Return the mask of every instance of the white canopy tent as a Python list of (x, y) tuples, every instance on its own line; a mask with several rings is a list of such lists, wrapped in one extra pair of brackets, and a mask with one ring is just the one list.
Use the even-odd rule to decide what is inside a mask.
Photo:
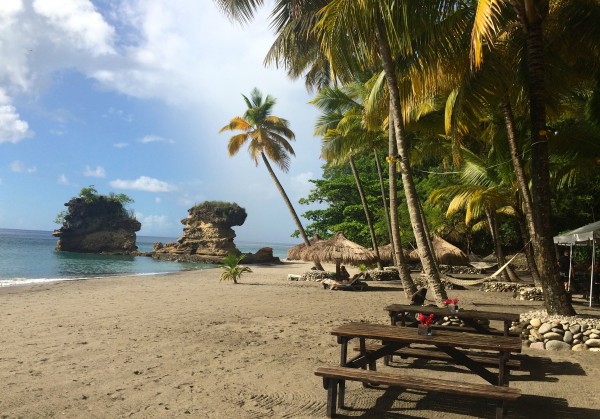
[[(595, 252), (596, 242), (600, 242), (600, 221), (598, 222), (592, 223), (554, 237), (554, 243), (560, 245), (570, 245), (570, 256), (572, 260), (573, 245), (592, 245), (592, 259), (590, 279), (589, 306), (591, 307), (592, 303), (594, 279)], [(569, 287), (570, 285), (571, 271), (569, 273)]]

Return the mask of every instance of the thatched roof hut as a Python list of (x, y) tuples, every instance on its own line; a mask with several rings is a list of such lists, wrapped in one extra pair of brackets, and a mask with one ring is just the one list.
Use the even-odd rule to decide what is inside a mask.
[[(392, 247), (391, 243), (386, 245), (379, 247), (380, 260), (384, 262), (389, 262), (393, 263), (394, 262), (394, 258), (392, 252)], [(405, 249), (402, 249), (403, 255), (408, 262), (409, 258), (409, 254), (410, 252)]]
[(338, 232), (333, 237), (328, 240), (322, 240), (306, 248), (300, 255), (302, 260), (309, 261), (329, 262), (336, 264), (336, 277), (339, 273), (340, 265), (344, 263), (349, 264), (370, 263), (376, 260), (375, 254), (370, 250), (346, 238), (342, 232)]
[[(432, 243), (434, 250), (436, 259), (439, 264), (458, 266), (464, 266), (469, 264), (469, 257), (457, 247), (453, 245), (436, 235), (433, 238)], [(417, 248), (410, 253), (410, 258), (419, 258), (418, 252)]]
[[(301, 255), (303, 251), (307, 248), (306, 243), (303, 242), (299, 244), (288, 249), (287, 255), (287, 259), (292, 260), (302, 260)], [(316, 233), (309, 241), (311, 246), (323, 239)]]

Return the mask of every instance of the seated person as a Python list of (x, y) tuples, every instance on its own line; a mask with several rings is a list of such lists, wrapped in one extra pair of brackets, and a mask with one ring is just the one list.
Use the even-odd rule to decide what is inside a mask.
[(426, 287), (422, 287), (422, 288), (413, 294), (411, 298), (411, 302), (410, 305), (422, 306), (424, 304), (427, 292), (427, 288)]
[(342, 281), (347, 281), (350, 279), (350, 275), (345, 266), (342, 265), (340, 269), (339, 275), (337, 279), (337, 280)]

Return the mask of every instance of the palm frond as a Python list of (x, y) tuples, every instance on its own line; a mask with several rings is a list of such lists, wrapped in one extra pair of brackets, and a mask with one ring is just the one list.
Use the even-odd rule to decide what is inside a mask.
[(230, 122), (230, 123), (220, 129), (219, 133), (221, 133), (225, 131), (248, 131), (251, 127), (249, 123), (244, 119), (240, 117), (234, 117)]
[(229, 156), (232, 156), (236, 154), (242, 146), (248, 139), (248, 133), (241, 133), (230, 138), (228, 145), (228, 152)]

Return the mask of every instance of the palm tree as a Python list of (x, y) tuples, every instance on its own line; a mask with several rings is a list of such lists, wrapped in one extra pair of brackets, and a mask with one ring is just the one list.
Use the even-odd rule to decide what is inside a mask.
[(234, 254), (228, 254), (224, 259), (223, 257), (221, 268), (224, 270), (221, 274), (220, 281), (232, 280), (237, 285), (238, 281), (244, 273), (251, 273), (252, 271), (249, 267), (241, 266), (240, 267), (239, 263), (245, 256), (237, 256)]
[[(575, 312), (568, 299), (555, 268), (557, 262), (553, 244), (550, 217), (551, 203), (550, 176), (546, 103), (547, 98), (544, 80), (545, 76), (544, 24), (549, 14), (550, 4), (549, 0), (479, 0), (473, 30), (472, 55), (474, 66), (479, 67), (483, 61), (484, 44), (490, 41), (491, 46), (501, 27), (501, 23), (518, 27), (524, 40), (523, 44), (527, 78), (527, 91), (529, 103), (531, 162), (531, 186), (533, 231), (530, 232), (537, 265), (542, 280), (542, 286), (546, 307), (549, 313), (556, 314), (571, 315)], [(574, 2), (556, 1), (560, 5)]]
[[(447, 296), (441, 283), (434, 256), (429, 245), (426, 229), (424, 225), (411, 167), (407, 134), (405, 127), (399, 80), (396, 70), (394, 53), (401, 54), (413, 53), (411, 44), (413, 25), (418, 26), (431, 17), (420, 12), (427, 12), (416, 5), (409, 7), (400, 7), (387, 0), (365, 0), (360, 2), (353, 0), (339, 0), (329, 3), (320, 10), (321, 18), (317, 25), (325, 52), (336, 68), (354, 68), (358, 60), (363, 68), (372, 67), (375, 63), (382, 65), (390, 99), (393, 125), (398, 149), (398, 159), (409, 215), (422, 264), (437, 305), (442, 306)], [(440, 14), (443, 8), (435, 10)]]
[[(460, 184), (453, 185), (445, 188), (433, 191), (429, 199), (434, 202), (444, 199), (450, 199), (446, 215), (451, 215), (461, 209), (465, 209), (465, 224), (468, 226), (478, 219), (484, 218), (487, 222), (491, 238), (494, 244), (497, 261), (499, 266), (504, 266), (506, 262), (499, 234), (497, 216), (501, 213), (514, 216), (516, 204), (515, 200), (513, 172), (505, 162), (494, 165), (490, 164), (490, 160), (484, 160), (466, 149), (462, 149), (464, 165), (461, 167)], [(505, 281), (517, 281), (518, 277), (508, 265), (502, 273)]]
[[(364, 211), (371, 239), (371, 243), (377, 259), (378, 267), (382, 269), (375, 232), (370, 211), (359, 174), (354, 161), (354, 156), (364, 150), (372, 149), (377, 138), (377, 133), (370, 132), (363, 127), (362, 120), (362, 106), (343, 88), (334, 87), (321, 89), (318, 95), (311, 103), (318, 107), (323, 113), (318, 119), (315, 129), (315, 135), (323, 136), (322, 151), (321, 156), (331, 164), (342, 164), (347, 162), (350, 166)], [(385, 200), (385, 196), (381, 197)]]
[[(247, 106), (247, 110), (242, 117), (235, 117), (218, 132), (231, 131), (242, 131), (242, 133), (235, 135), (229, 139), (228, 152), (230, 156), (236, 155), (243, 145), (247, 142), (250, 155), (257, 167), (261, 158), (277, 188), (282, 196), (305, 244), (311, 246), (297, 214), (290, 200), (272, 168), (269, 159), (274, 162), (284, 173), (289, 170), (290, 155), (296, 155), (289, 141), (295, 140), (295, 136), (289, 127), (289, 122), (285, 119), (270, 114), (276, 102), (274, 98), (268, 95), (263, 99), (262, 93), (255, 87), (249, 97), (242, 95)], [(322, 269), (317, 262), (318, 267)]]

